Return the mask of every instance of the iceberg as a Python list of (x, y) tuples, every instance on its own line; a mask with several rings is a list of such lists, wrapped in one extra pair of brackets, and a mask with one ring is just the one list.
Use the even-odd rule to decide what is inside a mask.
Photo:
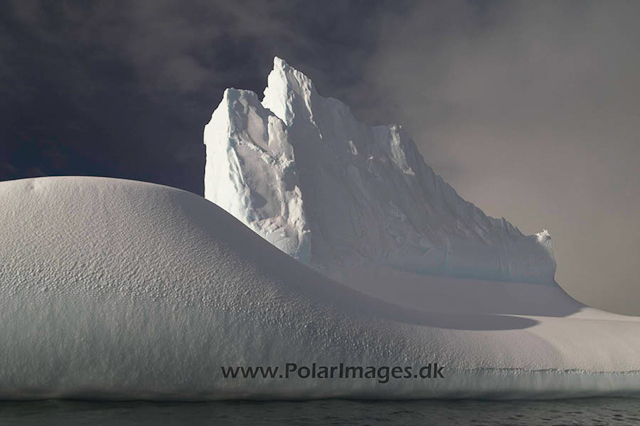
[[(327, 278), (278, 249), (221, 208), (199, 196), (181, 190), (153, 184), (114, 179), (85, 177), (49, 177), (0, 183), (0, 395), (1, 399), (69, 398), (191, 400), (246, 398), (291, 399), (328, 398), (539, 398), (636, 394), (640, 389), (640, 318), (612, 314), (585, 307), (547, 285), (498, 282), (504, 286), (501, 304), (528, 302), (523, 314), (454, 313), (444, 307), (431, 311), (406, 308), (376, 299)], [(478, 282), (459, 279), (450, 292), (473, 289)], [(279, 367), (278, 375), (264, 377), (260, 374)], [(334, 378), (322, 375), (334, 367)], [(259, 374), (243, 376), (250, 367)]]
[(447, 282), (471, 278), (480, 280), (531, 283), (557, 287), (554, 278), (556, 266), (549, 232), (526, 236), (506, 220), (488, 217), (477, 207), (463, 199), (426, 164), (413, 141), (401, 127), (396, 125), (370, 127), (358, 121), (342, 101), (320, 96), (311, 80), (279, 58), (275, 58), (262, 101), (252, 91), (227, 89), (203, 134), (207, 152), (205, 175), (205, 197), (230, 213), (281, 250), (325, 275), (362, 292), (400, 304), (424, 303), (425, 277), (431, 282)]
[(0, 399), (71, 398), (173, 400), (359, 398), (376, 399), (467, 398), (519, 399), (600, 396), (637, 396), (640, 392), (640, 319), (592, 309), (569, 297), (554, 280), (555, 263), (549, 232), (526, 236), (506, 220), (491, 218), (463, 199), (427, 165), (400, 126), (369, 127), (357, 121), (342, 102), (320, 96), (308, 78), (276, 58), (263, 101), (250, 91), (228, 89), (205, 129), (207, 152), (205, 198), (178, 189), (147, 183), (97, 177), (51, 177), (0, 182)]

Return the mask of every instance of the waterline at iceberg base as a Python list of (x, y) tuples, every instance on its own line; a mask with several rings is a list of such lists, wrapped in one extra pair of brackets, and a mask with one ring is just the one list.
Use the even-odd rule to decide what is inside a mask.
[[(446, 308), (430, 311), (412, 309), (378, 300), (331, 280), (279, 250), (222, 209), (197, 195), (159, 185), (112, 179), (80, 177), (54, 177), (1, 182), (0, 244), (0, 342), (0, 399), (20, 399), (68, 397), (111, 399), (161, 399), (194, 400), (245, 398), (294, 399), (338, 397), (355, 398), (538, 398), (635, 394), (640, 388), (640, 319), (611, 314), (585, 307), (566, 297), (562, 303), (555, 301), (562, 293), (535, 292), (548, 287), (520, 282), (505, 301), (522, 291), (534, 307), (548, 302), (567, 309), (535, 315), (448, 312)], [(421, 366), (436, 362), (443, 367), (443, 379), (393, 379), (385, 383), (371, 379), (223, 378), (221, 366), (279, 366), (289, 362), (300, 365)], [(465, 287), (473, 296), (474, 280), (456, 283), (455, 292)]]

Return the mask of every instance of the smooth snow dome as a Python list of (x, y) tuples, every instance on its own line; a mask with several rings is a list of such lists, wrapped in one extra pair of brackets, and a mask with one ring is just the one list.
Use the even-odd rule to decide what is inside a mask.
[[(483, 303), (482, 286), (503, 286), (503, 292), (494, 292), (495, 301), (481, 313), (459, 313), (443, 302), (434, 310), (407, 309), (375, 299), (329, 279), (282, 252), (219, 207), (197, 195), (160, 185), (104, 178), (54, 177), (0, 182), (0, 399), (72, 397), (91, 398), (200, 400), (242, 398), (298, 399), (334, 397), (367, 398), (537, 398), (633, 394), (640, 391), (640, 319), (605, 313), (579, 305), (555, 286), (457, 279), (449, 289), (448, 298)], [(444, 377), (436, 379), (391, 379), (386, 384), (374, 379), (223, 378), (221, 366), (281, 366), (286, 363), (388, 367), (424, 366), (438, 362)]]
[[(474, 205), (464, 200), (425, 163), (415, 144), (399, 125), (368, 127), (356, 120), (346, 105), (338, 100), (320, 96), (309, 78), (276, 57), (262, 101), (252, 91), (227, 89), (204, 132), (207, 153), (205, 175), (205, 197), (226, 210), (281, 250), (326, 275), (363, 292), (397, 302), (397, 296), (413, 300), (414, 286), (405, 286), (407, 282), (421, 281), (423, 276), (434, 276), (520, 282), (554, 285), (555, 262), (548, 231), (527, 237), (506, 220), (488, 217)], [(399, 282), (400, 289), (384, 290), (388, 275), (400, 275), (406, 277)]]

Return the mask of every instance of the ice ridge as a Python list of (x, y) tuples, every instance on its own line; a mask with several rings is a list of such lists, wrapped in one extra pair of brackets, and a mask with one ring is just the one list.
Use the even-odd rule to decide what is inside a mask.
[(279, 58), (275, 58), (262, 101), (251, 91), (228, 89), (204, 130), (204, 140), (207, 150), (205, 177), (205, 197), (223, 208), (280, 249), (326, 275), (357, 288), (365, 286), (363, 270), (373, 269), (401, 271), (411, 274), (548, 284), (553, 284), (556, 265), (548, 232), (527, 236), (506, 220), (489, 217), (473, 204), (465, 200), (427, 165), (410, 136), (398, 125), (371, 127), (357, 120), (343, 101), (319, 95), (311, 79)]

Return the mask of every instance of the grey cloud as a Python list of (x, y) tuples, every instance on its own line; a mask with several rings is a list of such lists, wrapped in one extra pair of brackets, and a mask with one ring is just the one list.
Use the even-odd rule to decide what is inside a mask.
[(353, 85), (367, 86), (360, 77), (362, 68), (373, 51), (379, 29), (389, 17), (404, 14), (415, 2), (354, 1), (333, 3), (330, 7), (323, 1), (253, 1), (197, 0), (186, 1), (164, 0), (141, 0), (117, 3), (68, 0), (52, 3), (45, 0), (12, 0), (12, 15), (28, 30), (30, 35), (51, 46), (62, 50), (105, 55), (121, 60), (133, 69), (142, 88), (149, 94), (161, 92), (191, 93), (253, 79), (258, 72), (265, 75), (275, 54), (319, 78), (320, 85), (335, 93), (357, 96)]
[(640, 122), (640, 85), (636, 82), (640, 73), (640, 5), (635, 2), (546, 2), (492, 3), (451, 2), (427, 3), (415, 10), (410, 19), (397, 21), (386, 29), (382, 47), (370, 66), (369, 77), (398, 107), (396, 119), (406, 124), (431, 164), (464, 195), (492, 215), (504, 216), (529, 233), (547, 226), (552, 232), (558, 264), (558, 281), (571, 293), (586, 302), (606, 308), (640, 314), (640, 267), (635, 260), (640, 254), (640, 224), (636, 218), (640, 207)]
[(142, 85), (150, 91), (158, 90), (184, 92), (191, 92), (212, 84), (212, 79), (221, 77), (220, 72), (211, 72), (217, 67), (215, 53), (221, 43), (237, 42), (237, 40), (250, 39), (260, 42), (261, 38), (286, 37), (286, 30), (278, 24), (273, 10), (276, 3), (256, 3), (247, 8), (246, 2), (206, 1), (179, 2), (164, 0), (146, 0), (118, 3), (64, 1), (54, 5), (42, 0), (16, 1), (13, 10), (17, 19), (35, 35), (48, 42), (68, 49), (81, 47), (102, 49), (126, 61), (134, 68)]

